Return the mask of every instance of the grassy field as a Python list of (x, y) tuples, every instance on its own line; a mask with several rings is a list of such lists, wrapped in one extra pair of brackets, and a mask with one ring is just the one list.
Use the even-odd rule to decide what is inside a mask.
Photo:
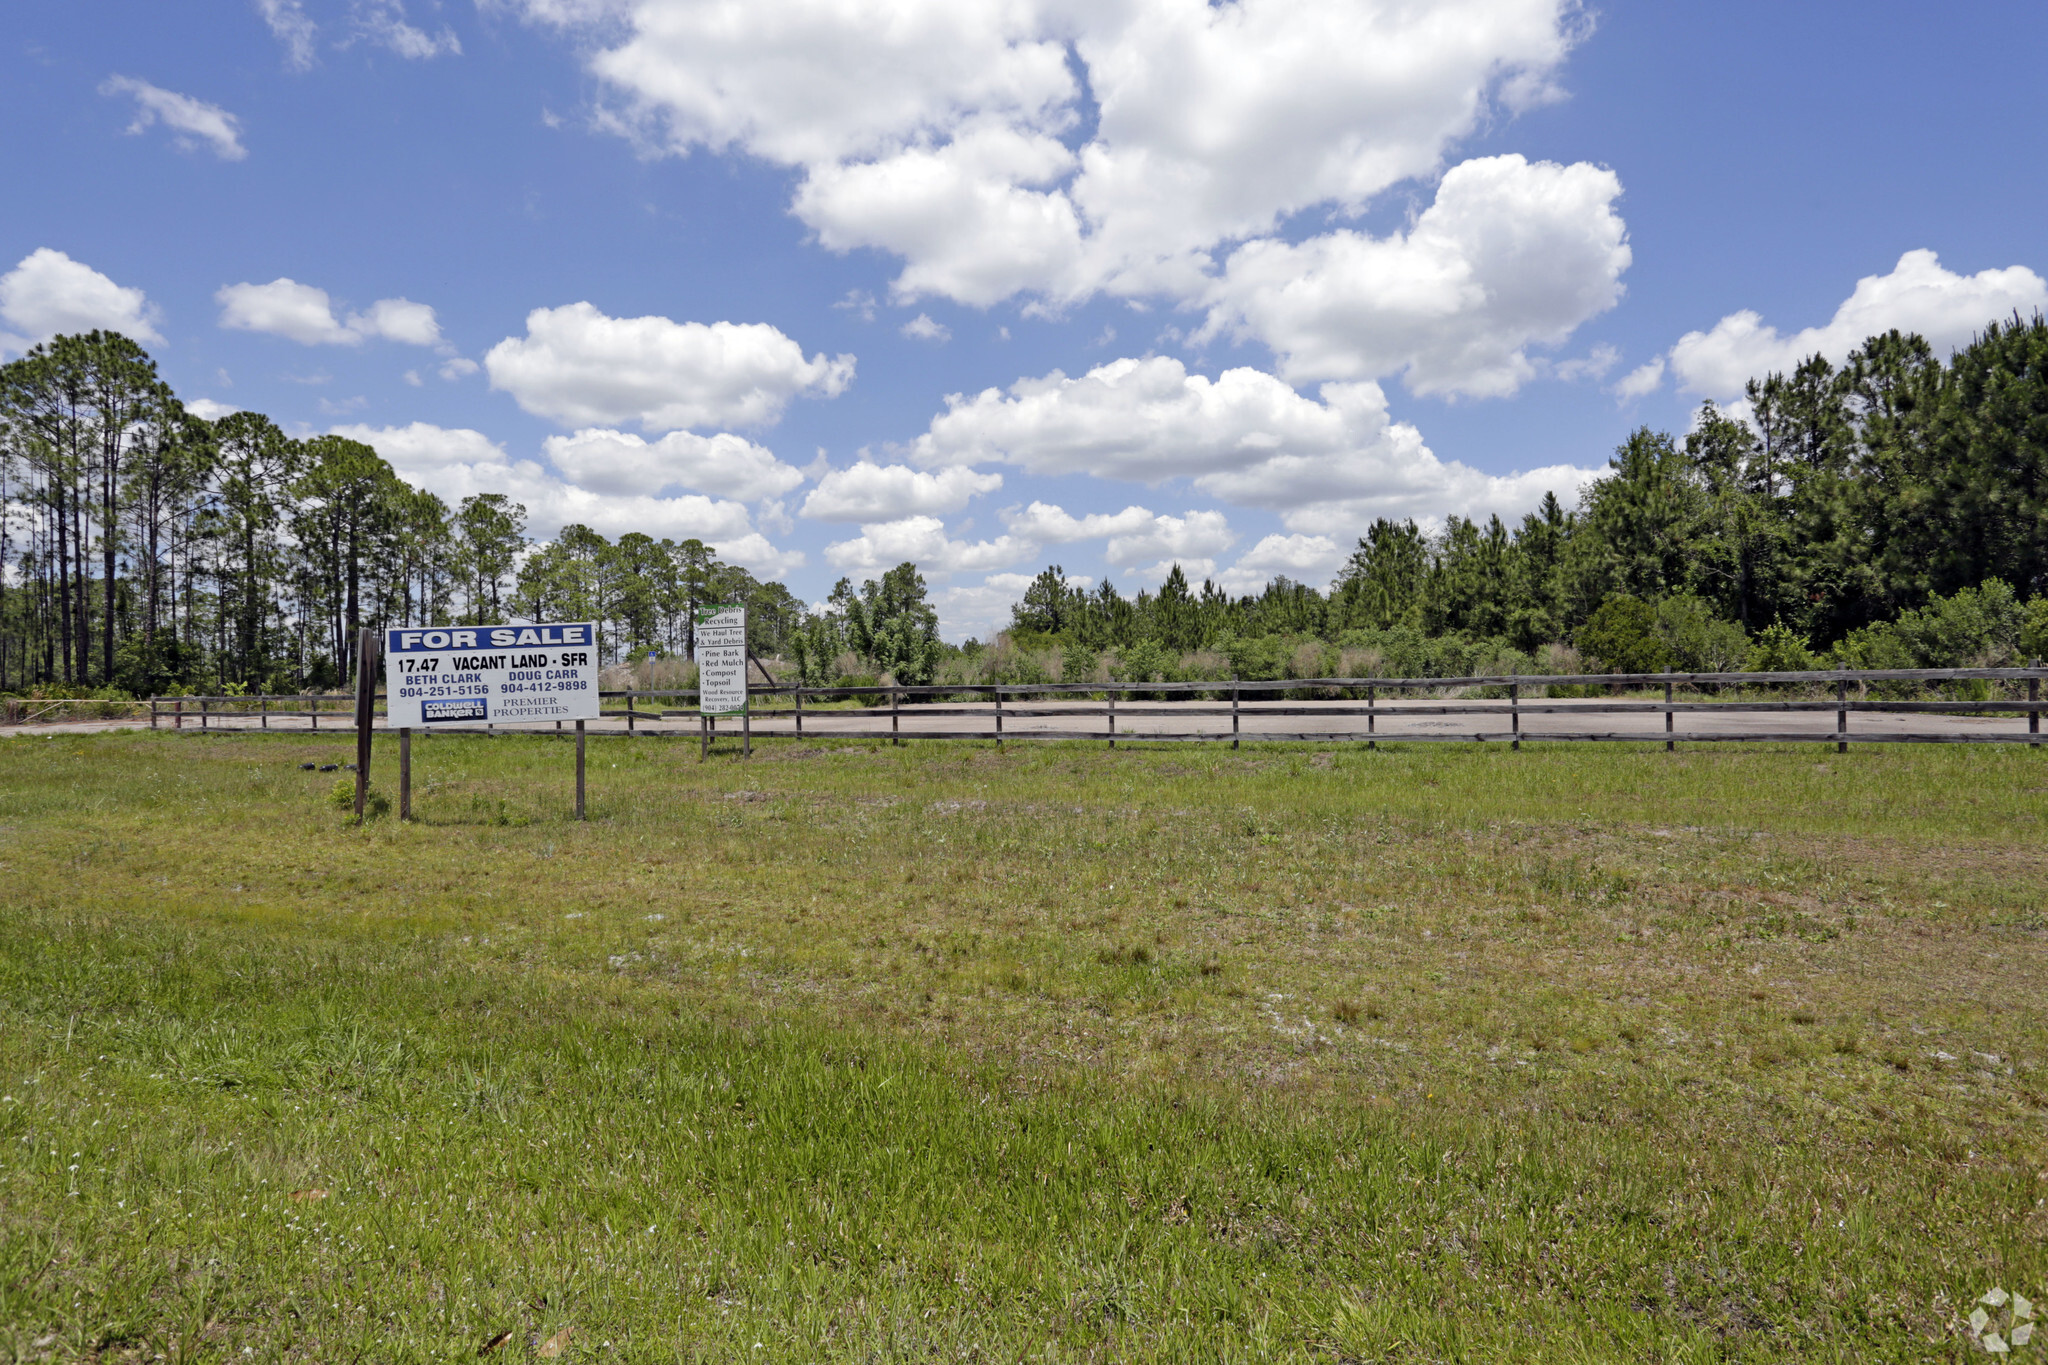
[(1954, 1360), (1978, 1353), (1964, 1319), (1992, 1285), (2048, 1299), (2047, 754), (1911, 749), (1851, 753), (1457, 748), (1209, 751), (772, 744), (700, 765), (693, 741), (592, 741), (589, 824), (569, 821), (571, 748), (553, 739), (432, 737), (415, 744), (416, 822), (348, 827), (327, 800), (346, 736), (125, 734), (0, 741), (0, 1360), (416, 1361), (486, 1359), (800, 1361)]

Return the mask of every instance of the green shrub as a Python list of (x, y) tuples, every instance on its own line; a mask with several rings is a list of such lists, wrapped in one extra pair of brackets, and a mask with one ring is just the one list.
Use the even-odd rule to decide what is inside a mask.
[(1218, 642), (1217, 649), (1227, 660), (1233, 678), (1249, 681), (1264, 681), (1277, 680), (1287, 676), (1288, 651), (1279, 636), (1258, 637), (1227, 637)]
[(1067, 644), (1061, 654), (1061, 679), (1065, 684), (1092, 682), (1099, 663), (1097, 652), (1076, 641)]
[[(1128, 687), (1139, 684), (1162, 680), (1174, 661), (1159, 643), (1148, 639), (1120, 649), (1110, 671), (1112, 678)], [(1144, 700), (1158, 699), (1158, 695), (1134, 690), (1132, 698)]]
[(1579, 628), (1574, 641), (1582, 653), (1599, 663), (1601, 672), (1637, 674), (1663, 672), (1671, 666), (1671, 651), (1658, 630), (1658, 611), (1648, 603), (1625, 593), (1609, 595), (1586, 623)]
[(1749, 640), (1739, 624), (1719, 618), (1705, 601), (1694, 594), (1681, 594), (1659, 600), (1655, 605), (1656, 631), (1665, 646), (1671, 667), (1680, 672), (1703, 673), (1742, 671), (1749, 651)]
[(1781, 623), (1774, 623), (1756, 636), (1747, 661), (1747, 672), (1796, 672), (1816, 670), (1821, 665), (1808, 646), (1807, 640)]
[(1990, 579), (1975, 588), (1963, 588), (1948, 597), (1934, 596), (1925, 607), (1901, 613), (1893, 626), (1918, 668), (1953, 668), (2003, 665), (2022, 649), (2022, 633), (2028, 617), (2011, 587), (2000, 579)]
[(2048, 596), (2041, 596), (2027, 603), (2022, 614), (2018, 637), (2020, 662), (2030, 665), (2035, 660), (2048, 659)]
[(1911, 650), (1892, 622), (1880, 622), (1852, 632), (1836, 644), (1830, 654), (1830, 662), (1838, 668), (1864, 670), (1910, 669), (1919, 666)]
[[(870, 688), (880, 685), (876, 675), (864, 673), (840, 673), (831, 684), (834, 688)], [(850, 698), (865, 707), (871, 707), (887, 705), (887, 697), (872, 693), (863, 693), (856, 695), (845, 692), (827, 693), (822, 699), (826, 701), (844, 701)]]

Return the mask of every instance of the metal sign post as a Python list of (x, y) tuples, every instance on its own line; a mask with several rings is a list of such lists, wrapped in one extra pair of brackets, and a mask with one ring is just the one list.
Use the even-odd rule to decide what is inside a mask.
[[(580, 756), (584, 720), (599, 717), (597, 626), (592, 622), (387, 629), (383, 634), (388, 727), (427, 730), (576, 720)], [(401, 812), (410, 814), (410, 762), (402, 766)], [(579, 760), (577, 815), (583, 817), (581, 765)]]
[(739, 715), (745, 725), (748, 711), (748, 655), (744, 606), (725, 604), (707, 604), (697, 609), (696, 632), (700, 726), (704, 727), (701, 755), (708, 752), (710, 729), (719, 715)]

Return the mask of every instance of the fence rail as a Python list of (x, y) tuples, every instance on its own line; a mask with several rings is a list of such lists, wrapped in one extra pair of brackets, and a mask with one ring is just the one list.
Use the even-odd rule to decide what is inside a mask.
[[(691, 708), (696, 689), (603, 690), (594, 734), (697, 736), (707, 748), (714, 738), (737, 738), (750, 750), (753, 738), (1028, 741), (1150, 742), (1473, 743), (1724, 743), (1943, 744), (2041, 744), (2041, 685), (2048, 673), (2037, 661), (2031, 667), (1758, 673), (1503, 675), (1433, 678), (1386, 677), (1174, 682), (805, 686), (750, 685), (750, 712), (740, 717), (704, 718)], [(352, 724), (354, 699), (346, 693), (154, 698), (140, 704), (153, 728), (220, 730), (344, 727)], [(545, 723), (433, 728), (461, 733), (512, 733), (549, 728)], [(8, 723), (36, 723), (26, 702), (10, 705)], [(1799, 719), (1831, 715), (1835, 723), (1804, 728)], [(1662, 699), (1624, 695), (1661, 688)]]

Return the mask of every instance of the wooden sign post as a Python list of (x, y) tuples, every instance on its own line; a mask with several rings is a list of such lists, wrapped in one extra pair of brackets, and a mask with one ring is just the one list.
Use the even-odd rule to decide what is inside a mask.
[(358, 630), (355, 708), (357, 739), (356, 775), (354, 809), (355, 823), (359, 825), (363, 822), (367, 800), (372, 749), (372, 728), (377, 677), (378, 632), (368, 627)]

